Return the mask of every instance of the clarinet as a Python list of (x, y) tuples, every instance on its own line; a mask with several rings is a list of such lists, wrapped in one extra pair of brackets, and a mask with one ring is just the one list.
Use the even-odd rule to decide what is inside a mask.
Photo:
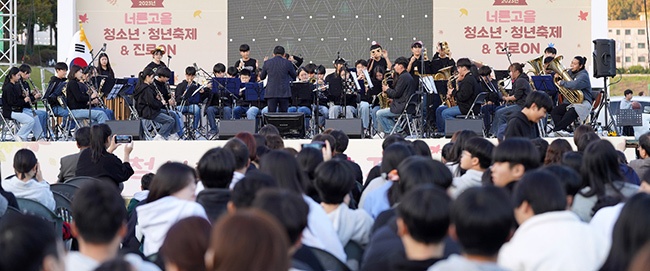
[[(23, 86), (22, 81), (17, 82), (21, 85), (22, 91), (24, 97), (30, 97), (30, 93), (29, 90), (25, 89), (24, 84)], [(30, 108), (32, 112), (33, 116), (37, 116), (36, 111), (34, 107), (34, 105), (31, 101), (31, 97), (29, 102)]]
[(158, 88), (155, 82), (151, 84), (153, 84), (156, 92), (158, 96), (159, 96), (161, 101), (165, 107), (166, 110), (168, 115), (170, 114), (170, 107), (166, 101), (165, 101), (164, 97)]

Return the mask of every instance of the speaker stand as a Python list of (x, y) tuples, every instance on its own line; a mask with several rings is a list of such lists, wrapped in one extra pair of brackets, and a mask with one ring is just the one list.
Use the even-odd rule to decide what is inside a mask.
[(604, 118), (605, 124), (604, 122), (603, 130), (608, 132), (612, 131), (616, 131), (618, 133), (613, 117), (609, 114), (610, 106), (610, 95), (607, 82), (608, 76), (603, 78), (604, 81), (603, 102), (597, 110), (597, 114), (594, 117), (591, 124), (595, 129), (596, 127), (601, 110), (604, 109), (605, 113)]

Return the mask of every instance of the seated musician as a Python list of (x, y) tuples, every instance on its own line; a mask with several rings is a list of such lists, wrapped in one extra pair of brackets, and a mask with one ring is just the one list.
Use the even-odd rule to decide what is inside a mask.
[[(581, 122), (585, 121), (591, 110), (593, 101), (594, 99), (591, 92), (591, 85), (589, 75), (585, 68), (587, 59), (582, 56), (576, 56), (571, 62), (570, 69), (568, 73), (572, 81), (559, 80), (559, 85), (572, 91), (575, 96), (576, 92), (581, 92), (583, 96), (583, 100), (578, 103), (571, 103), (570, 99), (563, 94), (564, 102), (552, 110), (551, 115), (554, 125), (552, 132), (549, 136), (570, 136), (568, 130), (570, 125), (577, 120)], [(554, 76), (558, 77), (561, 76), (557, 74)]]
[[(472, 62), (467, 58), (461, 58), (457, 63), (458, 76), (455, 88), (448, 89), (447, 96), (447, 100), (455, 99), (457, 105), (451, 107), (443, 106), (438, 107), (436, 111), (436, 118), (438, 133), (436, 136), (444, 136), (445, 130), (445, 124), (446, 120), (453, 119), (458, 115), (464, 115), (468, 113), (473, 106), (477, 106), (474, 103), (476, 97), (481, 91), (481, 87), (475, 77), (470, 70), (472, 66)], [(474, 112), (478, 112), (478, 108), (474, 108)]]
[(37, 115), (33, 114), (31, 111), (31, 102), (35, 99), (27, 92), (23, 91), (19, 84), (20, 75), (18, 67), (13, 67), (8, 70), (2, 89), (2, 116), (7, 119), (12, 119), (21, 124), (21, 126), (14, 139), (16, 141), (27, 141), (30, 130), (34, 134), (36, 138), (42, 134), (43, 130)]
[(95, 91), (89, 93), (87, 85), (83, 81), (84, 77), (83, 70), (80, 66), (72, 65), (68, 74), (68, 82), (66, 88), (66, 96), (68, 108), (70, 109), (73, 116), (77, 119), (88, 119), (89, 115), (92, 122), (103, 123), (107, 121), (108, 117), (104, 111), (96, 110), (89, 110), (89, 104), (94, 105), (99, 104), (98, 95)]
[[(232, 101), (228, 91), (224, 86), (216, 85), (212, 85), (210, 91), (206, 90), (208, 99), (205, 110), (210, 128), (208, 132), (208, 138), (211, 138), (218, 134), (218, 127), (216, 123), (216, 116), (221, 113), (224, 120), (230, 120), (232, 117)], [(213, 74), (215, 78), (226, 78), (226, 69), (225, 65), (221, 63), (216, 63), (213, 68)]]
[(529, 77), (523, 72), (523, 64), (519, 63), (512, 63), (509, 68), (510, 75), (513, 83), (510, 93), (511, 94), (501, 98), (507, 103), (496, 108), (494, 120), (490, 130), (489, 130), (492, 135), (500, 135), (500, 130), (505, 132), (505, 127), (501, 127), (506, 124), (509, 117), (513, 113), (521, 111), (524, 107), (527, 97), (532, 90)]
[[(371, 118), (375, 126), (376, 124), (374, 105), (371, 109), (374, 97), (381, 92), (381, 80), (379, 81), (373, 80), (373, 76), (372, 72), (368, 71), (367, 66), (368, 65), (367, 61), (360, 59), (355, 64), (359, 83), (364, 90), (364, 94), (360, 96), (359, 111), (359, 115), (362, 121), (362, 125), (364, 133), (367, 137), (371, 137), (369, 127)], [(378, 103), (377, 105), (377, 111), (378, 109)], [(367, 76), (371, 78), (366, 78)]]
[(59, 102), (57, 98), (62, 95), (62, 89), (65, 85), (66, 79), (66, 74), (68, 71), (68, 65), (63, 62), (59, 62), (54, 65), (55, 71), (55, 75), (51, 77), (45, 94), (46, 101), (50, 107), (54, 116), (61, 117), (64, 119), (68, 118), (69, 113)]
[(332, 114), (333, 104), (334, 100), (332, 100), (333, 96), (341, 97), (340, 96), (343, 91), (343, 87), (344, 81), (341, 76), (341, 71), (345, 70), (345, 65), (346, 61), (341, 58), (337, 58), (334, 62), (335, 71), (329, 74), (325, 78), (325, 84), (329, 86), (329, 90), (327, 94), (327, 98), (330, 106), (328, 114), (328, 118), (332, 118)]
[(205, 88), (196, 91), (201, 86), (194, 81), (196, 74), (196, 69), (192, 66), (188, 66), (185, 70), (185, 80), (178, 84), (175, 91), (175, 103), (178, 105), (177, 110), (184, 114), (189, 113), (193, 115), (193, 127), (196, 131), (198, 127), (201, 119), (201, 110), (200, 105), (202, 100), (201, 97), (205, 91)]
[(391, 133), (395, 124), (395, 117), (399, 116), (404, 110), (407, 104), (409, 97), (417, 90), (417, 85), (410, 73), (406, 71), (408, 64), (408, 60), (404, 57), (400, 57), (395, 60), (394, 70), (396, 74), (396, 78), (394, 80), (393, 86), (382, 85), (382, 92), (386, 93), (388, 97), (393, 100), (389, 108), (377, 110), (377, 118), (381, 125), (382, 126), (384, 135)]
[(104, 99), (100, 93), (101, 89), (98, 89), (102, 83), (101, 84), (101, 79), (96, 85), (92, 82), (97, 80), (91, 80), (91, 78), (96, 78), (96, 69), (88, 68), (88, 67), (84, 69), (83, 80), (82, 80), (89, 89), (90, 87), (94, 93), (95, 91), (98, 95), (96, 103), (91, 103), (92, 108), (90, 109), (101, 111), (105, 113), (109, 120), (115, 120), (114, 111), (108, 108), (104, 105)]
[[(310, 108), (311, 108), (312, 100), (311, 98), (307, 99), (293, 99), (293, 96), (290, 102), (290, 107), (288, 108), (288, 112), (299, 112), (305, 114), (305, 128), (309, 130), (309, 121), (312, 112)], [(309, 75), (305, 68), (303, 67), (298, 69), (298, 76), (296, 79), (297, 82), (308, 83), (309, 79)]]
[[(245, 113), (246, 119), (253, 120), (258, 116), (260, 112), (260, 107), (253, 105), (251, 101), (246, 101), (244, 94), (245, 89), (245, 85), (250, 82), (251, 78), (251, 71), (247, 69), (242, 69), (239, 74), (239, 77), (241, 81), (240, 98), (238, 101), (236, 106), (233, 111), (233, 115), (234, 119), (240, 119)], [(261, 104), (264, 101), (260, 101)]]
[(161, 93), (166, 103), (170, 109), (168, 113), (175, 119), (177, 126), (178, 136), (180, 139), (183, 135), (184, 129), (182, 121), (181, 113), (175, 110), (177, 105), (176, 103), (175, 94), (170, 88), (169, 84), (169, 80), (171, 77), (171, 71), (166, 67), (160, 67), (155, 73), (154, 82), (153, 86)]
[[(350, 73), (347, 69), (341, 69), (339, 72), (342, 84), (341, 92), (337, 93), (331, 90), (328, 98), (331, 103), (329, 110), (329, 119), (336, 119), (343, 115), (347, 118), (354, 118), (357, 111), (356, 106), (357, 108), (358, 93), (355, 82)], [(343, 108), (345, 108), (345, 113), (342, 113)]]
[(136, 101), (136, 109), (140, 117), (146, 119), (150, 120), (161, 125), (157, 135), (154, 138), (154, 140), (178, 140), (178, 128), (174, 119), (168, 109), (166, 108), (167, 104), (162, 94), (154, 86), (154, 78), (155, 74), (153, 70), (148, 68), (139, 73), (139, 79), (134, 92), (134, 98)]
[(30, 87), (35, 86), (32, 81), (32, 85), (27, 81), (31, 81), (31, 67), (27, 64), (21, 64), (19, 67), (19, 74), (20, 76), (18, 86), (20, 86), (22, 90), (26, 90), (30, 95), (33, 98), (31, 103), (35, 105), (34, 110), (27, 108), (24, 109), (25, 113), (29, 114), (34, 112), (38, 117), (42, 128), (46, 130), (47, 125), (46, 121), (47, 117), (47, 112), (43, 110), (37, 110), (36, 107), (37, 101), (42, 98), (42, 94), (37, 89), (33, 89)]
[[(326, 83), (325, 79), (326, 69), (323, 65), (318, 65), (315, 70), (316, 75), (315, 80), (316, 80), (315, 87), (317, 91), (318, 99), (318, 109), (319, 125), (324, 128), (326, 119), (329, 117), (328, 99), (327, 97), (329, 93), (329, 87)], [(316, 105), (313, 105), (314, 110)]]
[(484, 103), (481, 107), (481, 113), (483, 117), (485, 131), (489, 131), (491, 125), (493, 120), (493, 117), (497, 107), (500, 106), (502, 99), (502, 93), (498, 89), (497, 82), (492, 76), (492, 68), (484, 64), (478, 71), (480, 78), (480, 84), (482, 88), (482, 92), (488, 92)]

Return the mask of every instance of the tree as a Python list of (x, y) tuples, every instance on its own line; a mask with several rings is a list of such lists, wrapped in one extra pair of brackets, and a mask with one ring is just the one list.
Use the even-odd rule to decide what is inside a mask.
[(34, 44), (34, 26), (39, 25), (43, 29), (50, 25), (56, 24), (56, 15), (52, 11), (52, 9), (56, 10), (56, 4), (52, 7), (54, 1), (48, 0), (18, 0), (17, 3), (18, 8), (17, 21), (19, 28), (19, 34), (26, 33), (27, 39), (25, 49), (25, 55), (29, 55), (33, 52)]
[(638, 19), (639, 13), (644, 12), (643, 5), (644, 0), (608, 0), (608, 6), (609, 4), (608, 13), (609, 11), (608, 18), (610, 20), (634, 20)]

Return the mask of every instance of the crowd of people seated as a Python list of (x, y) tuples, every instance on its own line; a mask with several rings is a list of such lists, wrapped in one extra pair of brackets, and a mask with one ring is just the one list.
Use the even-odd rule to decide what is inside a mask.
[(275, 126), (266, 126), (257, 134), (239, 133), (223, 146), (207, 150), (195, 166), (171, 161), (142, 177), (141, 190), (125, 201), (119, 187), (134, 173), (128, 159), (134, 143), (126, 145), (122, 159), (113, 154), (117, 147), (109, 127), (102, 123), (76, 132), (79, 153), (62, 159), (59, 183), (74, 177), (90, 177), (76, 189), (68, 209), (71, 219), (57, 226), (24, 210), (23, 202), (32, 202), (57, 215), (63, 214), (49, 181), (56, 177), (43, 175), (37, 154), (27, 148), (17, 151), (13, 158), (14, 173), (2, 180), (0, 190), (0, 270), (199, 270), (374, 270), (647, 270), (650, 266), (650, 155), (650, 133), (640, 136), (637, 159), (630, 161), (607, 140), (602, 140), (588, 125), (575, 129), (573, 144), (562, 138), (549, 143), (543, 140), (509, 136), (497, 145), (471, 131), (459, 131), (442, 150), (442, 161), (433, 159), (428, 145), (422, 140), (408, 141), (398, 134), (387, 136), (383, 141), (382, 162), (364, 175), (357, 164), (345, 155), (349, 140), (346, 134), (338, 130), (327, 130), (301, 149), (285, 148)]

